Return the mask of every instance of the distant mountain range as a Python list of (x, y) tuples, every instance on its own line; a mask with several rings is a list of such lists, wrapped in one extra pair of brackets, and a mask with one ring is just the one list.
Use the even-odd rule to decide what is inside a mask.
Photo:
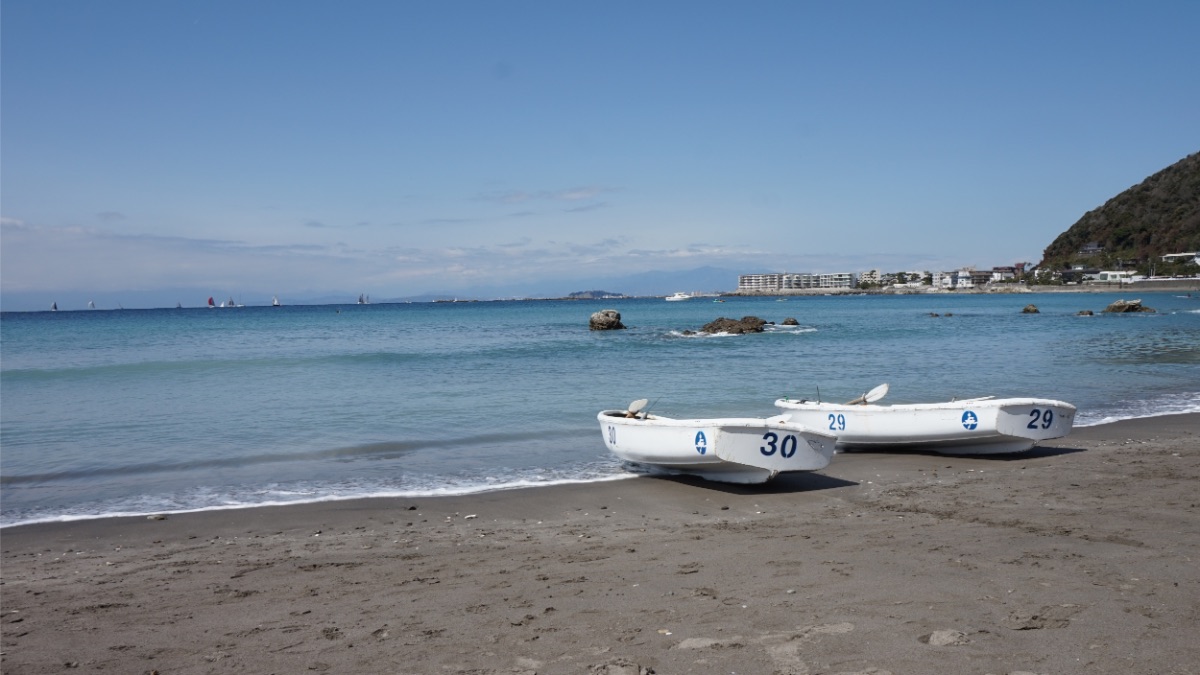
[(1108, 268), (1147, 266), (1166, 254), (1199, 251), (1200, 247), (1200, 153), (1195, 153), (1156, 173), (1107, 201), (1104, 205), (1087, 213), (1052, 242), (1044, 251), (1042, 268), (1065, 269), (1077, 264)]

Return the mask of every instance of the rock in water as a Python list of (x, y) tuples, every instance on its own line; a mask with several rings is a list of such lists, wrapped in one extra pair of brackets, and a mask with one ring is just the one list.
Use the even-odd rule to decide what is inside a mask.
[(755, 333), (763, 332), (767, 322), (754, 316), (748, 316), (738, 320), (721, 317), (701, 327), (702, 332), (711, 334), (724, 333), (734, 334)]
[(589, 321), (589, 326), (590, 330), (617, 330), (626, 328), (621, 322), (621, 317), (620, 313), (613, 309), (604, 309), (592, 314)]
[(1127, 301), (1122, 299), (1111, 304), (1102, 311), (1109, 313), (1156, 312), (1151, 308), (1143, 306), (1140, 299)]
[(1022, 313), (1030, 314), (1039, 313), (1041, 312), (1034, 304), (1029, 304), (1023, 308)]

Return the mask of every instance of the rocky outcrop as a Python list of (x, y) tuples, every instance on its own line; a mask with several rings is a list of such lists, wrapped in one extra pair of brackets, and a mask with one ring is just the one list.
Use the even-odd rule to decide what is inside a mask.
[(626, 328), (621, 321), (621, 316), (619, 312), (613, 309), (604, 309), (592, 314), (589, 321), (589, 326), (590, 330), (617, 330)]
[(784, 319), (781, 323), (781, 325), (790, 326), (798, 326), (799, 324), (798, 320), (792, 317), (789, 317)]
[(1077, 313), (1077, 316), (1093, 316), (1094, 312), (1091, 310), (1082, 310)]
[(1022, 313), (1029, 314), (1033, 314), (1040, 313), (1040, 311), (1034, 304), (1029, 304), (1023, 308)]
[(1153, 313), (1157, 310), (1143, 306), (1140, 299), (1127, 301), (1122, 299), (1111, 304), (1102, 311), (1108, 313), (1123, 313), (1144, 312)]
[(706, 324), (701, 328), (701, 332), (712, 334), (723, 333), (733, 334), (762, 333), (767, 322), (757, 317), (748, 316), (738, 320), (730, 319), (722, 317)]

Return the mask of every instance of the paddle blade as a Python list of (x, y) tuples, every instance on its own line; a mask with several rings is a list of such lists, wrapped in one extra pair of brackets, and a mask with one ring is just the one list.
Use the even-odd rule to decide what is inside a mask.
[(863, 400), (867, 403), (872, 403), (881, 399), (889, 392), (889, 385), (885, 383), (872, 389), (863, 396)]
[(632, 401), (627, 409), (627, 413), (631, 414), (635, 414), (641, 411), (648, 403), (648, 399), (645, 398)]
[(846, 405), (859, 405), (867, 403), (872, 403), (881, 399), (888, 393), (888, 384), (885, 383), (878, 386), (858, 397), (846, 403)]

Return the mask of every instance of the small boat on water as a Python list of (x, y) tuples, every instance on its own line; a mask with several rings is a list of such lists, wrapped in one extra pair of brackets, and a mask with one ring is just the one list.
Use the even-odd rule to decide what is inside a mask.
[(278, 296), (273, 296), (272, 305), (274, 307), (279, 307), (282, 305), (277, 297)]
[(784, 472), (815, 471), (827, 466), (835, 451), (836, 436), (790, 422), (785, 415), (768, 418), (673, 419), (643, 412), (646, 400), (635, 401), (627, 410), (606, 410), (597, 414), (604, 441), (612, 453), (625, 462), (663, 473), (693, 475), (714, 481), (743, 484), (763, 483)]
[(995, 454), (1023, 452), (1033, 448), (1038, 442), (1068, 435), (1072, 428), (1077, 407), (1064, 401), (1035, 398), (1002, 398), (984, 397), (933, 403), (875, 405), (889, 390), (885, 383), (845, 404), (803, 400), (779, 399), (774, 405), (794, 423), (837, 435), (837, 450), (864, 450), (897, 449), (929, 450), (943, 454)]
[(681, 301), (688, 300), (693, 297), (687, 293), (682, 292), (678, 292), (664, 298), (667, 301)]

